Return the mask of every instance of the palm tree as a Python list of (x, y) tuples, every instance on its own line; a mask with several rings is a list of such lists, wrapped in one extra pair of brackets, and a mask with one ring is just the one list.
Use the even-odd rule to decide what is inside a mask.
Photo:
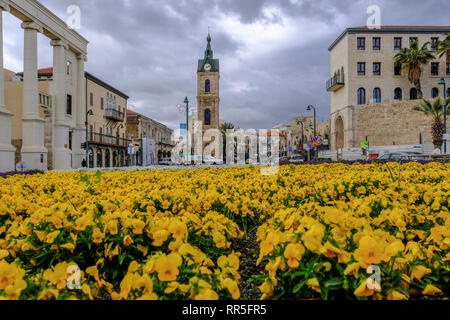
[[(433, 120), (432, 129), (433, 145), (434, 143), (435, 148), (440, 149), (442, 145), (443, 141), (443, 134), (444, 130), (443, 119), (443, 115), (444, 111), (441, 97), (439, 97), (432, 102), (424, 99), (421, 104), (412, 108), (416, 111), (423, 112), (427, 116), (431, 116)], [(450, 102), (450, 98), (447, 98), (445, 102), (445, 107), (449, 109)]]
[(417, 90), (418, 94), (418, 99), (423, 99), (423, 93), (421, 87), (420, 79), (422, 71), (421, 66), (428, 63), (431, 59), (432, 60), (436, 58), (428, 48), (429, 42), (425, 43), (419, 50), (418, 40), (415, 40), (411, 43), (410, 48), (403, 48), (399, 53), (394, 56), (395, 64), (402, 67), (402, 71), (408, 69), (408, 80), (414, 85)]
[(446, 58), (446, 63), (449, 64), (450, 62), (450, 33), (446, 33), (445, 36), (447, 37), (443, 40), (438, 42), (437, 47), (437, 51), (436, 49), (437, 54), (440, 54), (440, 56), (438, 57), (442, 58), (445, 54)]

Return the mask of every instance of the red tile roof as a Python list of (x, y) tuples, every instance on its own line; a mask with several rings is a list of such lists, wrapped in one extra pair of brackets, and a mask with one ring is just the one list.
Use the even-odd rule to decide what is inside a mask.
[[(395, 26), (391, 26), (385, 25), (386, 26), (381, 26), (381, 30), (385, 30), (412, 29), (416, 30), (417, 29), (422, 30), (426, 30), (445, 29), (450, 29), (450, 26), (408, 26), (410, 25), (403, 26), (399, 25)], [(368, 26), (358, 26), (356, 27), (351, 27), (348, 29), (369, 29)]]
[(140, 114), (131, 110), (127, 109), (127, 115), (140, 115)]
[[(38, 75), (52, 75), (53, 73), (53, 67), (48, 67), (50, 68), (46, 68), (38, 69)], [(23, 72), (18, 72), (20, 73), (16, 73), (19, 75), (23, 75)]]

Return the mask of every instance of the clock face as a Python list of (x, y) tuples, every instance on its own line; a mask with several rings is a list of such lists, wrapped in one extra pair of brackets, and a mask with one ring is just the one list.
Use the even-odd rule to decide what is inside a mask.
[(211, 66), (210, 64), (206, 64), (204, 67), (205, 71), (210, 71), (212, 67)]

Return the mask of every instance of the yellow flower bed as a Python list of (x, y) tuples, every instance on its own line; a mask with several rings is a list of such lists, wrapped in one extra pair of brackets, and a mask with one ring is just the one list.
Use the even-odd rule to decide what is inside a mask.
[[(112, 172), (94, 174), (72, 173), (49, 173), (41, 175), (0, 178), (0, 299), (97, 299), (106, 292), (114, 299), (240, 299), (239, 283), (240, 253), (233, 251), (232, 243), (256, 227), (259, 244), (256, 260), (266, 271), (251, 279), (262, 292), (264, 299), (352, 298), (401, 299), (409, 297), (408, 288), (418, 288), (428, 295), (440, 293), (449, 283), (450, 220), (449, 215), (450, 165), (437, 163), (425, 165), (412, 163), (402, 165), (398, 180), (398, 164), (291, 166), (281, 167), (278, 175), (262, 176), (258, 167), (169, 171)], [(372, 265), (380, 268), (381, 288), (369, 289), (365, 282), (370, 275), (366, 269)]]

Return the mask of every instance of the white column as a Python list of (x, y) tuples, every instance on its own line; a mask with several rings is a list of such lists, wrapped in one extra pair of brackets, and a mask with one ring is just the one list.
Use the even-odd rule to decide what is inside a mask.
[(0, 0), (0, 172), (13, 171), (15, 167), (15, 148), (11, 144), (11, 117), (14, 114), (5, 107), (4, 73), (3, 68), (3, 11), (9, 11), (9, 7), (7, 4)]
[[(67, 44), (61, 40), (52, 40), (51, 44), (53, 47), (53, 71), (52, 92), (55, 98), (53, 106), (55, 117), (53, 141), (53, 169), (58, 170), (71, 169), (71, 151), (69, 148), (69, 138), (70, 124), (67, 118), (67, 101), (66, 78), (67, 72), (66, 51), (68, 48)], [(72, 116), (77, 116), (75, 115), (72, 109)]]
[(22, 120), (23, 126), (22, 160), (25, 164), (26, 169), (34, 169), (47, 170), (47, 150), (44, 145), (44, 124), (45, 120), (40, 117), (39, 112), (39, 98), (37, 72), (37, 66), (38, 62), (37, 55), (37, 32), (42, 32), (42, 29), (35, 22), (25, 22), (21, 24), (24, 31), (24, 69), (23, 92), (23, 116)]
[(73, 142), (73, 165), (75, 169), (82, 168), (82, 162), (86, 157), (86, 151), (80, 148), (82, 143), (86, 142), (85, 126), (86, 116), (86, 90), (85, 67), (85, 63), (87, 60), (87, 56), (83, 54), (77, 55), (77, 92), (76, 119), (76, 127), (74, 131)]

